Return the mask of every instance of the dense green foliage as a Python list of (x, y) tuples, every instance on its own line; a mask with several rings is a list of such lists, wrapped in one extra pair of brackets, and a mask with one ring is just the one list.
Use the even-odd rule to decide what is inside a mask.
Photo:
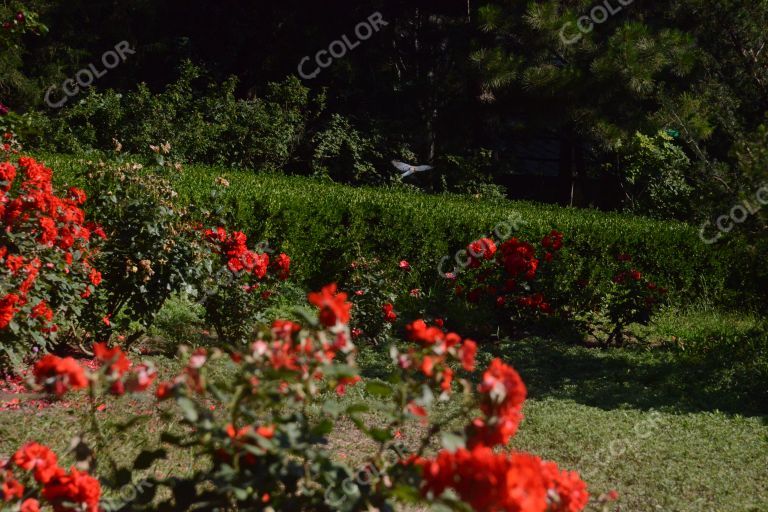
[(92, 91), (80, 101), (49, 119), (41, 120), (37, 132), (26, 138), (33, 146), (55, 151), (72, 152), (113, 148), (118, 140), (125, 151), (144, 155), (151, 154), (150, 146), (162, 142), (171, 144), (175, 156), (184, 160), (213, 164), (226, 164), (249, 168), (281, 169), (296, 158), (297, 146), (301, 141), (316, 102), (323, 99), (310, 99), (309, 91), (294, 78), (271, 86), (263, 99), (239, 100), (234, 95), (236, 80), (230, 80), (220, 86), (199, 86), (202, 71), (191, 65), (185, 65), (179, 78), (161, 93), (153, 94), (144, 84), (124, 95), (111, 89), (103, 93)]
[[(438, 266), (444, 257), (452, 258), (456, 252), (481, 236), (491, 234), (499, 223), (509, 235), (536, 241), (553, 229), (566, 233), (565, 249), (572, 266), (563, 269), (560, 276), (562, 291), (580, 292), (577, 281), (610, 282), (614, 258), (621, 253), (632, 253), (636, 265), (659, 283), (670, 288), (673, 301), (688, 302), (692, 300), (756, 302), (755, 294), (765, 289), (766, 277), (763, 271), (738, 264), (751, 258), (750, 247), (735, 238), (715, 247), (702, 244), (697, 230), (682, 223), (656, 221), (639, 217), (502, 200), (477, 200), (451, 195), (433, 196), (402, 189), (356, 188), (305, 178), (232, 171), (202, 166), (191, 166), (178, 173), (174, 186), (182, 202), (200, 209), (227, 208), (232, 214), (231, 223), (257, 239), (281, 240), (283, 250), (296, 260), (295, 273), (305, 282), (315, 285), (342, 274), (348, 265), (362, 254), (378, 258), (396, 268), (399, 261), (405, 259), (411, 262), (423, 285), (428, 287), (439, 278)], [(73, 158), (52, 156), (46, 160), (60, 171), (62, 180), (75, 180), (81, 166)], [(210, 190), (217, 178), (224, 176), (231, 184), (211, 203)], [(444, 273), (452, 270), (453, 264), (446, 259), (441, 268)]]
[(690, 164), (690, 160), (680, 146), (674, 143), (673, 137), (664, 132), (660, 132), (652, 138), (637, 132), (621, 153), (623, 159), (620, 173), (626, 198), (627, 209), (635, 213), (647, 215), (658, 218), (678, 218), (685, 217), (685, 212), (692, 208), (693, 187), (687, 182), (685, 174)]

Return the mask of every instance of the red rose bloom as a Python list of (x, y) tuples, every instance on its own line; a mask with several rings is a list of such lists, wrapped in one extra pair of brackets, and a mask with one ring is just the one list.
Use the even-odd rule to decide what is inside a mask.
[(94, 343), (93, 348), (94, 354), (97, 360), (103, 364), (109, 364), (110, 371), (114, 377), (120, 378), (129, 370), (132, 364), (120, 347), (115, 347), (111, 349), (108, 349), (106, 343)]
[(82, 389), (88, 386), (88, 380), (83, 370), (72, 357), (62, 358), (48, 354), (36, 363), (33, 370), (37, 385), (43, 385), (48, 391), (60, 396), (72, 389)]
[(46, 484), (58, 472), (58, 460), (56, 454), (46, 446), (33, 442), (24, 445), (13, 455), (12, 460), (15, 465), (26, 471), (30, 471), (34, 470), (34, 477), (39, 483)]
[(576, 472), (561, 471), (554, 462), (542, 462), (542, 470), (545, 480), (545, 484), (549, 490), (557, 495), (557, 500), (554, 500), (553, 507), (550, 508), (551, 512), (578, 512), (584, 509), (589, 501), (589, 495), (587, 491), (587, 485)]
[(6, 260), (6, 266), (11, 272), (15, 274), (18, 270), (22, 268), (24, 264), (24, 258), (20, 255), (9, 255)]
[(284, 280), (288, 278), (290, 274), (290, 268), (291, 260), (289, 256), (284, 253), (280, 253), (273, 262), (278, 271), (278, 279)]
[(30, 498), (24, 501), (21, 505), (20, 512), (40, 512), (40, 504), (38, 500)]
[(394, 307), (391, 303), (387, 303), (382, 306), (382, 310), (384, 314), (384, 318), (386, 322), (393, 323), (397, 319), (397, 315), (394, 311)]
[(467, 251), (469, 255), (469, 268), (475, 268), (479, 267), (482, 260), (491, 260), (497, 252), (497, 248), (493, 240), (486, 237), (468, 244)]
[(469, 428), (469, 446), (485, 445), (489, 446), (500, 445), (506, 445), (511, 437), (515, 435), (519, 424), (522, 420), (522, 406), (525, 400), (527, 392), (525, 385), (517, 372), (497, 358), (493, 360), (491, 364), (483, 375), (483, 379), (477, 390), (484, 395), (480, 407), (488, 419), (476, 419)]
[(24, 490), (24, 486), (14, 478), (9, 471), (6, 476), (5, 480), (2, 485), (2, 496), (4, 501), (9, 502), (13, 500), (14, 498), (19, 499), (23, 498)]
[(555, 230), (553, 230), (542, 239), (542, 246), (547, 249), (553, 252), (559, 251), (562, 247), (563, 243), (563, 233), (559, 232)]
[(547, 490), (540, 466), (540, 459), (531, 455), (495, 453), (488, 447), (479, 446), (469, 450), (462, 448), (453, 453), (446, 450), (441, 451), (434, 460), (421, 460), (416, 463), (421, 466), (424, 482), (423, 493), (431, 492), (436, 496), (441, 495), (446, 489), (451, 488), (474, 510), (478, 512), (514, 511), (525, 512), (545, 512), (547, 508)]
[(31, 318), (41, 318), (47, 322), (51, 322), (53, 317), (53, 312), (43, 300), (32, 309)]
[(423, 345), (432, 345), (444, 339), (445, 333), (440, 329), (436, 327), (429, 327), (424, 320), (417, 320), (406, 326), (406, 331), (410, 340)]
[(335, 326), (338, 323), (344, 324), (349, 323), (352, 304), (346, 302), (347, 298), (347, 294), (342, 292), (337, 292), (337, 285), (334, 283), (324, 287), (320, 292), (313, 292), (308, 294), (308, 299), (310, 303), (320, 308), (319, 319), (322, 324), (327, 327)]
[(102, 280), (102, 274), (98, 271), (94, 269), (92, 269), (89, 275), (89, 279), (91, 283), (95, 286), (99, 286), (101, 284)]
[(466, 339), (459, 350), (459, 354), (461, 361), (462, 367), (467, 371), (474, 371), (475, 363), (475, 357), (478, 349), (476, 342), (470, 339)]
[(70, 474), (64, 474), (53, 478), (43, 489), (43, 494), (44, 498), (54, 504), (54, 510), (66, 510), (62, 504), (67, 502), (79, 504), (84, 506), (87, 512), (98, 512), (101, 492), (99, 481), (86, 473), (80, 472), (74, 467), (70, 469)]
[(14, 180), (15, 179), (17, 170), (16, 170), (15, 166), (8, 162), (0, 162), (0, 191), (7, 192), (9, 191)]
[(71, 187), (68, 191), (70, 199), (76, 203), (76, 204), (81, 205), (86, 202), (87, 196), (85, 192), (81, 189), (75, 187)]
[(18, 311), (17, 306), (20, 302), (20, 298), (15, 294), (11, 293), (0, 299), (0, 329), (6, 328), (10, 323), (14, 315)]

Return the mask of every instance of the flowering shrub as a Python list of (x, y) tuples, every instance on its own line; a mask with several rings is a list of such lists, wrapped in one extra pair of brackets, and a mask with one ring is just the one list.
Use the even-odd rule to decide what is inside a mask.
[(620, 254), (617, 258), (620, 267), (612, 277), (612, 286), (603, 298), (603, 312), (613, 326), (607, 341), (621, 344), (625, 327), (632, 323), (647, 324), (662, 303), (663, 298), (667, 293), (667, 289), (644, 277), (643, 273), (631, 266), (632, 258), (629, 254)]
[(90, 331), (97, 334), (97, 340), (107, 340), (114, 329), (129, 334), (128, 344), (142, 334), (153, 322), (156, 315), (171, 294), (182, 290), (187, 281), (196, 279), (204, 271), (198, 264), (202, 257), (203, 247), (197, 232), (193, 232), (187, 211), (174, 203), (176, 193), (168, 177), (178, 170), (173, 163), (163, 161), (149, 174), (140, 164), (120, 163), (115, 165), (91, 164), (85, 169), (83, 177), (88, 183), (90, 193), (89, 212), (109, 235), (97, 262), (103, 275), (104, 283), (89, 307)]
[[(213, 326), (222, 342), (231, 343), (245, 339), (254, 318), (277, 288), (276, 283), (287, 278), (290, 271), (290, 258), (285, 254), (270, 255), (248, 249), (246, 235), (236, 231), (229, 232), (223, 227), (206, 231), (201, 229), (200, 220), (175, 201), (177, 194), (173, 186), (173, 175), (182, 171), (182, 167), (169, 159), (171, 148), (168, 143), (151, 147), (156, 153), (157, 166), (148, 173), (141, 164), (93, 165), (86, 174), (94, 198), (89, 208), (110, 236), (99, 260), (104, 276), (104, 286), (93, 302), (90, 313), (92, 331), (97, 332), (97, 340), (106, 340), (114, 330), (131, 333), (126, 340), (127, 346), (145, 333), (171, 294), (187, 292), (203, 306), (206, 321)], [(206, 222), (221, 222), (208, 212), (201, 212)]]
[(32, 350), (48, 349), (61, 331), (70, 330), (76, 324), (86, 300), (101, 283), (101, 274), (92, 264), (97, 239), (106, 237), (99, 225), (85, 222), (85, 215), (81, 207), (86, 200), (85, 192), (71, 187), (64, 196), (57, 196), (52, 186), (52, 170), (31, 158), (20, 157), (17, 165), (10, 161), (0, 162), (0, 223), (3, 227), (0, 237), (0, 343), (7, 356), (16, 359), (29, 355)]
[(393, 331), (393, 326), (398, 318), (398, 311), (404, 306), (420, 295), (420, 291), (414, 288), (407, 296), (404, 292), (411, 286), (415, 285), (417, 280), (413, 269), (408, 261), (402, 260), (396, 265), (385, 266), (379, 260), (361, 257), (354, 260), (349, 266), (343, 280), (344, 284), (350, 291), (350, 300), (354, 305), (354, 313), (351, 323), (353, 337), (370, 340), (377, 344), (385, 342)]
[(238, 231), (227, 232), (222, 226), (204, 231), (210, 257), (204, 265), (208, 271), (207, 278), (200, 287), (204, 295), (201, 300), (205, 309), (205, 319), (215, 328), (220, 340), (229, 343), (245, 341), (259, 312), (263, 310), (272, 295), (278, 291), (279, 283), (289, 277), (291, 260), (288, 255), (281, 253), (271, 259), (268, 253), (248, 250), (246, 234)]
[(0, 6), (0, 46), (4, 51), (9, 47), (17, 46), (21, 36), (27, 32), (38, 33), (43, 33), (47, 32), (47, 27), (39, 22), (37, 13), (24, 9), (15, 11), (11, 11), (8, 6)]
[(577, 278), (567, 309), (567, 314), (576, 324), (579, 329), (588, 334), (586, 341), (590, 343), (611, 344), (622, 344), (625, 340), (625, 332), (628, 325), (635, 323), (647, 325), (653, 316), (664, 303), (668, 290), (647, 277), (645, 273), (636, 267), (632, 256), (626, 253), (621, 253), (609, 260), (598, 276), (591, 279)]
[(38, 443), (32, 442), (21, 447), (0, 469), (0, 482), (2, 482), (2, 496), (4, 501), (17, 504), (19, 508), (13, 509), (23, 512), (37, 512), (46, 504), (50, 504), (55, 511), (77, 511), (98, 512), (101, 493), (101, 486), (98, 479), (73, 467), (68, 471), (58, 465), (58, 456), (47, 447)]
[(541, 247), (539, 251), (530, 243), (513, 237), (506, 240), (498, 246), (490, 238), (483, 238), (470, 243), (467, 248), (467, 270), (458, 277), (452, 275), (448, 276), (456, 280), (455, 293), (471, 303), (488, 303), (502, 311), (509, 312), (518, 317), (528, 317), (553, 313), (553, 307), (548, 298), (548, 292), (554, 284), (547, 281), (547, 266), (553, 262), (563, 246), (563, 233), (553, 230), (541, 240)]
[(27, 20), (28, 16), (24, 11), (19, 11), (10, 18), (6, 19), (0, 19), (0, 27), (2, 27), (2, 31), (12, 33), (22, 32), (28, 27)]
[[(12, 130), (2, 134), (2, 141), (0, 141), (0, 161), (10, 161), (14, 156), (20, 154), (21, 146)], [(6, 107), (0, 103), (0, 112), (2, 112), (2, 108)]]
[[(392, 348), (393, 369), (388, 382), (372, 381), (365, 384), (366, 393), (378, 399), (376, 410), (387, 417), (371, 426), (367, 420), (368, 404), (343, 405), (329, 398), (329, 392), (340, 395), (360, 381), (354, 362), (355, 349), (349, 331), (351, 305), (333, 284), (308, 297), (319, 313), (302, 323), (278, 320), (266, 332), (260, 333), (244, 352), (230, 352), (233, 367), (226, 381), (213, 383), (208, 377), (208, 364), (224, 354), (199, 349), (189, 354), (184, 368), (177, 376), (156, 386), (155, 395), (159, 402), (175, 402), (186, 426), (182, 436), (164, 435), (161, 440), (180, 449), (191, 450), (203, 463), (193, 473), (162, 479), (147, 477), (155, 500), (143, 507), (148, 510), (227, 509), (254, 510), (392, 510), (397, 503), (438, 504), (452, 510), (551, 512), (579, 512), (589, 501), (586, 484), (575, 474), (530, 454), (502, 450), (520, 424), (527, 389), (516, 371), (497, 358), (472, 384), (477, 343), (418, 319), (407, 326), (408, 342)], [(2, 497), (9, 505), (33, 507), (48, 502), (57, 510), (97, 510), (100, 491), (98, 481), (74, 469), (67, 473), (57, 468), (56, 455), (40, 445), (30, 443), (4, 464)], [(145, 365), (134, 366), (119, 348), (93, 347), (101, 366), (96, 372), (87, 372), (69, 360), (50, 355), (36, 364), (34, 375), (39, 386), (58, 395), (88, 387), (92, 396), (101, 393), (143, 392), (151, 385), (155, 374)], [(379, 447), (367, 462), (367, 478), (355, 480), (355, 471), (334, 459), (326, 444), (336, 418), (348, 417), (362, 434), (369, 436)], [(407, 453), (399, 453), (395, 460), (387, 456), (403, 427), (414, 422), (422, 425), (422, 439)], [(436, 421), (434, 412), (438, 401), (461, 400), (455, 419), (473, 418), (457, 430), (449, 420)], [(144, 451), (136, 461), (143, 470), (166, 453), (162, 450)], [(225, 414), (217, 414), (206, 404), (211, 398), (223, 403)], [(433, 456), (426, 453), (427, 446), (438, 439), (441, 446)], [(157, 487), (170, 489), (168, 493), (155, 494)]]
[[(52, 506), (54, 511), (77, 511), (100, 512), (101, 485), (98, 479), (72, 466), (68, 471), (58, 465), (58, 457), (50, 448), (36, 442), (30, 442), (19, 448), (9, 460), (0, 463), (0, 498), (4, 502), (19, 507), (11, 509), (26, 512), (38, 511), (46, 505)], [(104, 344), (95, 344), (93, 350), (99, 365), (95, 372), (88, 372), (71, 357), (63, 358), (49, 354), (38, 360), (33, 369), (34, 382), (44, 391), (60, 397), (69, 392), (88, 388), (92, 398), (102, 390), (118, 396), (128, 391), (134, 393), (146, 391), (152, 384), (155, 378), (155, 370), (151, 365), (143, 364), (135, 366), (119, 348), (110, 349)], [(97, 407), (91, 399), (92, 408)]]

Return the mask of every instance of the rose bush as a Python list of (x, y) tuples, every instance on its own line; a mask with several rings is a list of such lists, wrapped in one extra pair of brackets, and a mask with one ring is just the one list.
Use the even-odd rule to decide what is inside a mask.
[(146, 332), (167, 300), (174, 294), (186, 293), (203, 307), (204, 320), (215, 329), (221, 343), (236, 343), (244, 338), (271, 295), (277, 291), (279, 281), (286, 279), (290, 271), (290, 258), (284, 254), (269, 255), (262, 251), (249, 251), (245, 234), (219, 226), (210, 230), (201, 229), (202, 223), (221, 223), (226, 212), (193, 212), (177, 204), (173, 176), (184, 169), (170, 158), (170, 144), (153, 146), (158, 164), (149, 169), (140, 164), (119, 161), (117, 165), (92, 164), (85, 173), (92, 196), (89, 209), (108, 234), (108, 240), (100, 254), (98, 263), (104, 274), (104, 285), (92, 302), (90, 309), (90, 328), (98, 340), (109, 339), (113, 332), (129, 333), (126, 342), (128, 346)]
[(273, 295), (279, 291), (280, 283), (289, 277), (291, 260), (287, 254), (283, 253), (278, 254), (271, 259), (268, 253), (257, 250), (250, 250), (247, 245), (248, 240), (246, 235), (239, 231), (229, 232), (223, 227), (205, 230), (204, 236), (208, 250), (204, 265), (206, 271), (204, 280), (198, 287), (202, 294), (198, 301), (204, 306), (206, 321), (214, 327), (220, 341), (231, 344), (245, 341), (260, 313), (266, 306)]
[[(3, 133), (2, 140), (0, 143), (0, 161), (8, 161), (16, 155), (20, 154), (21, 146), (15, 134), (11, 131), (7, 131)], [(5, 107), (0, 103), (0, 109)]]
[(514, 237), (506, 240), (498, 245), (490, 238), (482, 238), (471, 243), (466, 247), (467, 259), (467, 268), (459, 276), (449, 275), (456, 280), (454, 290), (456, 294), (472, 304), (481, 304), (492, 307), (514, 318), (530, 318), (553, 313), (554, 307), (550, 302), (555, 286), (547, 269), (556, 259), (563, 246), (563, 234), (553, 229), (549, 234), (542, 238), (539, 250), (532, 244)]
[(397, 264), (383, 264), (379, 259), (360, 256), (350, 263), (342, 278), (342, 283), (350, 292), (350, 300), (354, 305), (354, 313), (350, 324), (353, 338), (370, 341), (376, 345), (384, 343), (392, 336), (400, 311), (418, 309), (416, 304), (421, 296), (421, 291), (416, 288), (418, 280), (417, 273), (407, 260), (402, 260)]
[(57, 195), (52, 185), (53, 171), (32, 158), (20, 157), (17, 164), (9, 160), (0, 163), (0, 248), (0, 347), (3, 353), (0, 359), (19, 361), (34, 351), (50, 349), (61, 333), (70, 334), (77, 325), (87, 299), (102, 281), (101, 272), (92, 264), (100, 242), (105, 236), (103, 230), (92, 222), (87, 222), (82, 207), (86, 200), (86, 194), (78, 188), (71, 188), (63, 195)]
[[(174, 402), (185, 426), (182, 436), (163, 434), (162, 441), (178, 449), (191, 450), (202, 463), (189, 473), (166, 478), (144, 477), (149, 484), (139, 503), (125, 502), (122, 509), (180, 510), (189, 508), (267, 510), (394, 510), (395, 504), (439, 504), (451, 510), (550, 512), (577, 512), (585, 507), (590, 497), (580, 476), (530, 454), (502, 450), (520, 424), (527, 389), (515, 370), (497, 358), (474, 380), (477, 343), (418, 319), (407, 326), (408, 341), (392, 347), (392, 374), (388, 380), (364, 383), (366, 393), (376, 399), (376, 413), (386, 417), (373, 423), (367, 415), (375, 407), (362, 403), (347, 404), (331, 399), (359, 381), (348, 323), (352, 306), (333, 284), (307, 297), (318, 309), (317, 316), (309, 315), (301, 322), (275, 321), (269, 330), (258, 334), (246, 351), (230, 351), (232, 370), (224, 383), (208, 378), (208, 365), (224, 353), (199, 349), (190, 353), (179, 375), (158, 385), (154, 392), (159, 403)], [(116, 486), (116, 478), (104, 476), (101, 483), (74, 468), (67, 472), (58, 467), (56, 455), (39, 444), (27, 444), (3, 465), (1, 498), (12, 507), (29, 510), (49, 503), (56, 510), (97, 510), (101, 486)], [(71, 360), (47, 355), (34, 369), (35, 382), (43, 389), (59, 395), (88, 388), (92, 397), (102, 393), (141, 393), (151, 386), (155, 372), (147, 365), (134, 366), (120, 349), (97, 345), (93, 348), (101, 367), (88, 372)], [(328, 447), (328, 436), (340, 418), (346, 418), (379, 446), (368, 460), (368, 478), (355, 480), (354, 470), (336, 460)], [(386, 456), (404, 426), (417, 424), (422, 439), (395, 459)], [(145, 469), (167, 454), (163, 449), (143, 451), (134, 467)], [(437, 420), (437, 403), (452, 400), (460, 402), (453, 419)], [(207, 405), (211, 399), (223, 404), (220, 414)], [(441, 444), (436, 453), (426, 453), (435, 440)], [(116, 473), (129, 476), (133, 468), (120, 468)]]
[(632, 255), (623, 253), (617, 256), (618, 267), (612, 277), (610, 290), (604, 295), (602, 302), (602, 312), (611, 324), (611, 328), (607, 343), (622, 344), (624, 337), (624, 329), (631, 323), (649, 324), (652, 316), (662, 304), (668, 290), (649, 279), (639, 270), (632, 266)]
[(171, 175), (180, 170), (173, 162), (158, 158), (158, 165), (150, 172), (139, 164), (119, 161), (115, 164), (89, 163), (81, 178), (87, 184), (91, 198), (89, 202), (89, 214), (102, 226), (109, 237), (98, 257), (98, 265), (103, 274), (103, 285), (90, 303), (88, 332), (95, 334), (97, 341), (109, 339), (114, 330), (128, 335), (128, 345), (140, 336), (150, 327), (166, 300), (174, 293), (183, 290), (187, 282), (198, 280), (204, 271), (199, 264), (205, 255), (202, 240), (192, 228), (192, 222), (186, 209), (174, 204), (176, 193), (170, 180)]
[(581, 330), (597, 337), (607, 337), (606, 343), (622, 344), (626, 327), (633, 323), (647, 324), (663, 303), (667, 290), (632, 265), (632, 256), (622, 253), (603, 269), (613, 278), (604, 280), (572, 279), (581, 272), (568, 266), (572, 263), (568, 254), (563, 255), (564, 235), (555, 229), (540, 240), (540, 247), (516, 238), (511, 238), (497, 246), (491, 239), (485, 238), (472, 242), (467, 248), (467, 268), (459, 275), (450, 275), (454, 293), (469, 303), (497, 311), (514, 319), (530, 320), (557, 312), (559, 317), (575, 322)]
[(26, 9), (12, 11), (10, 6), (4, 5), (0, 7), (0, 48), (4, 49), (17, 46), (22, 35), (28, 32), (39, 33), (43, 33), (47, 32), (47, 27), (39, 22), (37, 13)]
[(2, 485), (2, 497), (5, 502), (14, 504), (20, 512), (39, 512), (47, 503), (56, 511), (77, 511), (98, 512), (101, 493), (101, 487), (98, 479), (72, 466), (68, 471), (58, 465), (58, 456), (46, 446), (33, 442), (24, 445), (5, 463), (0, 478)]

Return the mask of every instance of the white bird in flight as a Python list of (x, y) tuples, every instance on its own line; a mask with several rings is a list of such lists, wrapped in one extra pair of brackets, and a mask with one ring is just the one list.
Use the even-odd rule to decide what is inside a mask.
[(393, 166), (403, 173), (400, 178), (405, 178), (417, 172), (422, 172), (431, 170), (435, 167), (427, 165), (414, 166), (397, 160), (392, 160), (391, 162)]

